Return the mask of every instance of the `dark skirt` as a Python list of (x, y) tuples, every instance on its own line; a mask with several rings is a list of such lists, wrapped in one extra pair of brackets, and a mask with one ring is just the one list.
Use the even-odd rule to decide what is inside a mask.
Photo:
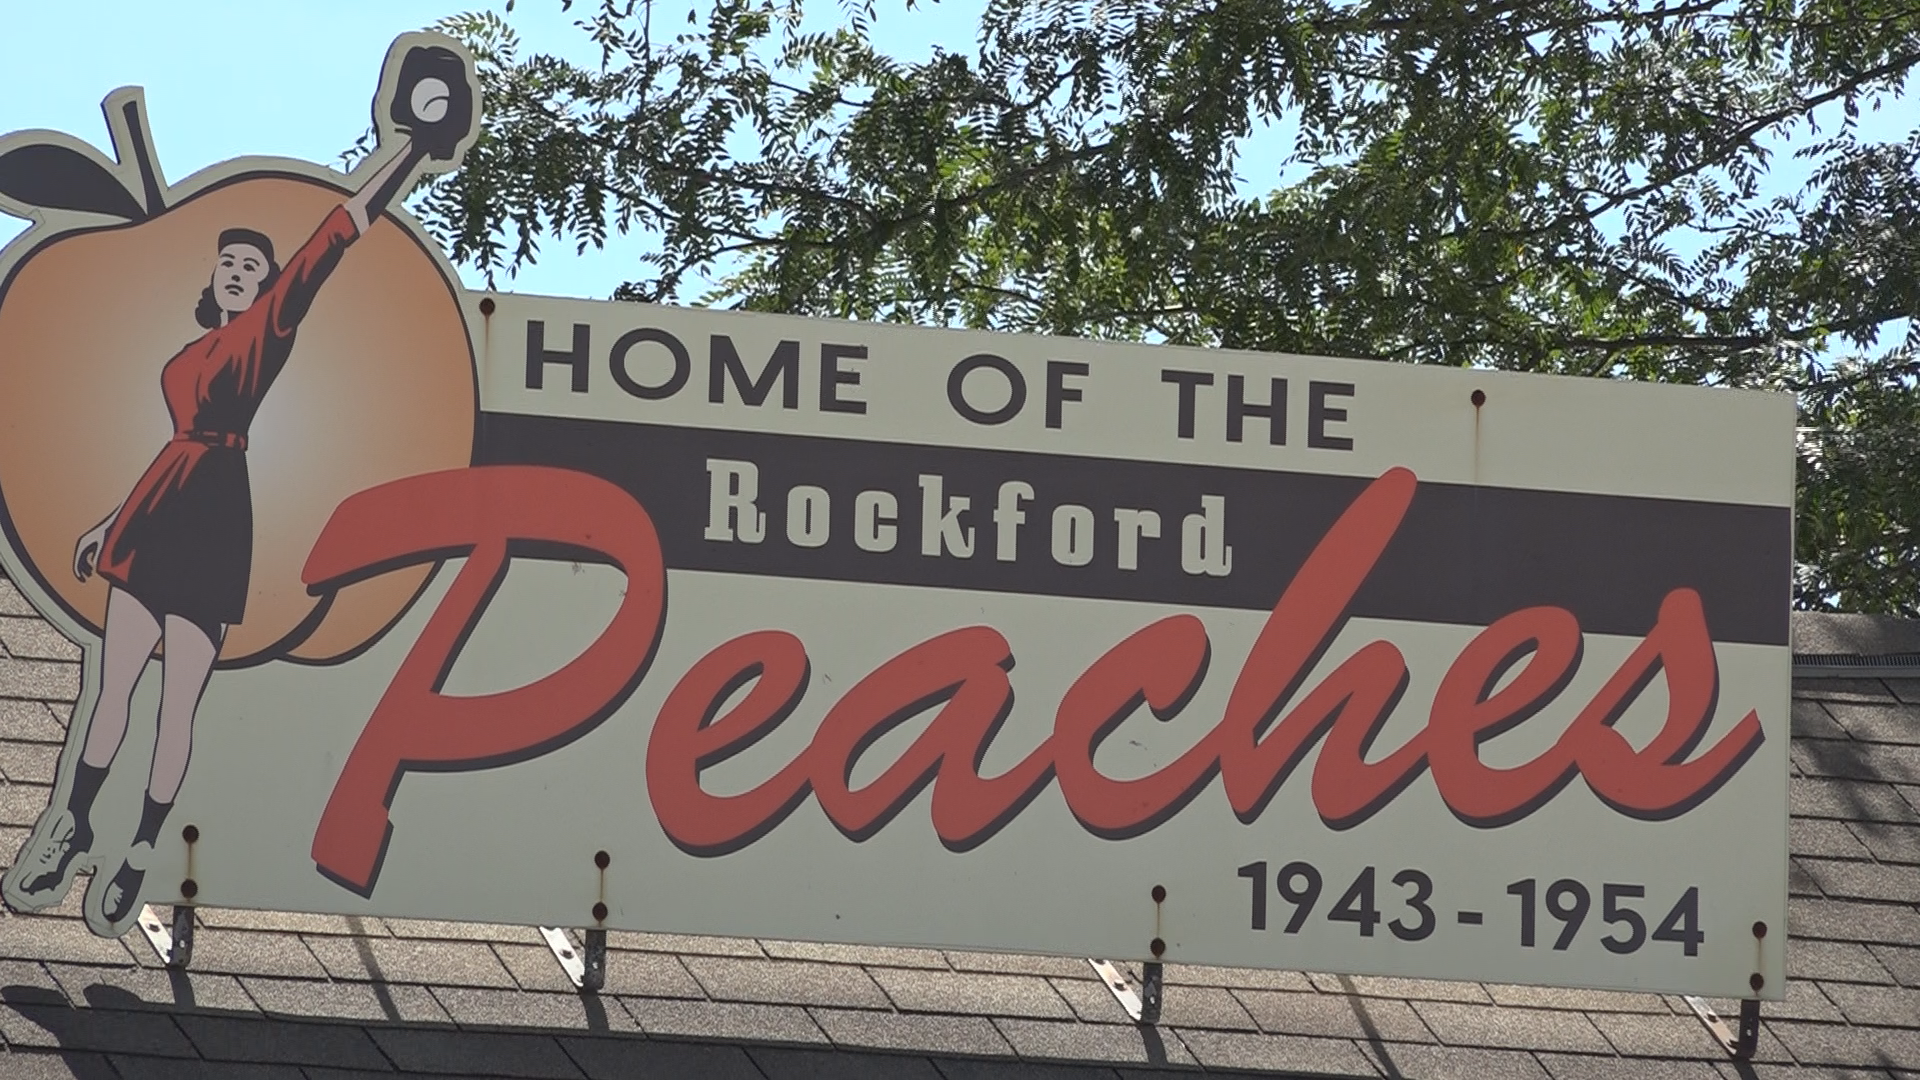
[(109, 538), (110, 551), (102, 553), (102, 574), (142, 603), (158, 620), (173, 614), (196, 624), (217, 644), (221, 627), (243, 621), (250, 583), (253, 531), (250, 485), (244, 449), (209, 446), (177, 481), (137, 504), (130, 502)]

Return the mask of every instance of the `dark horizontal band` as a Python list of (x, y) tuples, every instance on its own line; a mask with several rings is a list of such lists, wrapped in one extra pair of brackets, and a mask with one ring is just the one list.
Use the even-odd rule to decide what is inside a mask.
[[(481, 414), (476, 463), (549, 465), (597, 474), (635, 495), (656, 522), (669, 568), (1246, 609), (1269, 609), (1322, 535), (1369, 481), (1362, 478), (493, 413)], [(1355, 616), (1482, 626), (1520, 608), (1546, 604), (1571, 610), (1587, 632), (1638, 636), (1649, 630), (1665, 594), (1682, 586), (1700, 592), (1715, 640), (1784, 646), (1788, 640), (1792, 514), (1785, 508), (1423, 482), (1401, 527), (1353, 605)], [(766, 515), (765, 538), (757, 543), (709, 540), (709, 459), (751, 462), (757, 469), (757, 510)], [(1225, 577), (1192, 573), (1181, 564), (1183, 520), (1202, 513), (1202, 495), (1217, 496), (1233, 566)], [(956, 523), (972, 529), (972, 556), (922, 554), (923, 476), (940, 476), (941, 497), (970, 500)], [(889, 491), (897, 504), (896, 540), (889, 551), (864, 550), (855, 543), (855, 501), (862, 491)], [(801, 484), (827, 491), (824, 542), (804, 547), (788, 539), (788, 492)], [(998, 559), (993, 512), (1001, 486), (1010, 480), (1031, 485), (1012, 561)], [(1118, 508), (1155, 511), (1160, 536), (1138, 540), (1136, 569), (1119, 566)], [(1057, 524), (1076, 532), (1068, 560), (1092, 547), (1086, 565), (1062, 565), (1051, 542)]]

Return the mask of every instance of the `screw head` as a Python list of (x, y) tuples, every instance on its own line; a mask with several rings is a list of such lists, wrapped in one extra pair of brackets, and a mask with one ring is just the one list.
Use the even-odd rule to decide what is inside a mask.
[(606, 850), (597, 851), (594, 857), (595, 866), (603, 870), (609, 867), (610, 863), (610, 855)]
[(1162, 885), (1156, 884), (1151, 891), (1152, 900), (1156, 903), (1161, 903), (1165, 901), (1167, 894), (1166, 888)]
[(1752, 927), (1752, 934), (1757, 939), (1761, 939), (1765, 938), (1768, 932), (1768, 925), (1763, 921), (1756, 921)]
[(1471, 404), (1477, 408), (1485, 404), (1487, 397), (1484, 391), (1480, 389), (1476, 389), (1471, 392), (1470, 398)]
[(1765, 984), (1765, 979), (1761, 973), (1755, 972), (1750, 976), (1750, 986), (1756, 992), (1761, 991)]
[(496, 304), (492, 297), (485, 297), (479, 303), (479, 309), (483, 316), (491, 316), (496, 309)]
[(197, 883), (194, 879), (188, 878), (183, 880), (180, 886), (180, 892), (182, 896), (188, 899), (192, 899), (197, 895), (198, 889)]
[(597, 902), (593, 905), (592, 912), (593, 916), (596, 922), (603, 922), (606, 918), (609, 912), (607, 905), (603, 902)]
[(189, 844), (197, 843), (199, 837), (199, 831), (196, 826), (192, 824), (188, 824), (182, 830), (182, 836), (184, 841)]
[(1163, 939), (1156, 937), (1150, 941), (1150, 951), (1156, 957), (1163, 956), (1166, 950), (1166, 945)]

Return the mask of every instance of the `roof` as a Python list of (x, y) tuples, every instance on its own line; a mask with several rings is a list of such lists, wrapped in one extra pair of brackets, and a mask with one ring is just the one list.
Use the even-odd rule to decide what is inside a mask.
[[(919, 1080), (1133, 1080), (1184, 1073), (1259, 1070), (1291, 1075), (1546, 1080), (1914, 1077), (1920, 1074), (1920, 678), (1799, 678), (1794, 685), (1788, 1001), (1766, 1005), (1754, 1064), (1734, 1064), (1680, 997), (1167, 965), (1164, 1018), (1154, 1028), (1135, 1025), (1085, 962), (1072, 959), (611, 933), (606, 990), (596, 996), (576, 993), (535, 928), (201, 909), (191, 971), (168, 972), (138, 933), (119, 941), (96, 938), (78, 918), (77, 900), (46, 914), (0, 916), (0, 1078), (343, 1080), (400, 1075), (552, 1078), (701, 1077), (750, 1080), (891, 1077)], [(0, 579), (0, 859), (12, 858), (47, 797), (79, 681), (77, 652)], [(1920, 652), (1920, 623), (1874, 618), (1796, 615), (1796, 652), (1876, 656)]]

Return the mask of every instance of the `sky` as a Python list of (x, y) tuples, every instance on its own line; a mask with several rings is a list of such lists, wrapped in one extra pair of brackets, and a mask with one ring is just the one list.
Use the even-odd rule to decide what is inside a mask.
[[(371, 99), (387, 47), (395, 37), (461, 11), (504, 10), (504, 0), (90, 0), (11, 5), (0, 19), (0, 133), (36, 128), (68, 132), (112, 153), (99, 103), (115, 88), (144, 86), (156, 153), (166, 176), (174, 182), (217, 162), (244, 155), (287, 156), (337, 166), (338, 155), (369, 127)], [(548, 295), (604, 297), (634, 273), (633, 255), (639, 240), (576, 256), (568, 244), (549, 244), (541, 261), (501, 288)], [(982, 0), (955, 0), (933, 5), (923, 1), (915, 13), (882, 19), (886, 30), (875, 35), (891, 55), (925, 57), (936, 40), (952, 47), (972, 40)], [(586, 62), (597, 55), (557, 0), (519, 0), (508, 17), (528, 51), (556, 52)], [(840, 8), (835, 0), (815, 0), (807, 23), (834, 20)], [(0, 244), (24, 230), (26, 223), (0, 214)], [(461, 269), (471, 287), (482, 283), (467, 267)], [(902, 15), (896, 0), (887, 14)]]
[[(372, 92), (387, 45), (399, 34), (461, 11), (505, 9), (503, 0), (127, 0), (10, 5), (0, 29), (7, 50), (0, 62), (0, 133), (34, 127), (66, 131), (105, 149), (110, 146), (98, 103), (115, 87), (144, 85), (157, 153), (166, 176), (176, 180), (227, 158), (251, 154), (287, 156), (330, 164), (367, 128)], [(571, 244), (549, 241), (539, 262), (500, 287), (550, 295), (603, 297), (636, 272), (634, 257), (647, 240), (633, 237), (576, 255)], [(873, 37), (883, 50), (902, 59), (925, 58), (936, 43), (956, 51), (971, 46), (984, 0), (924, 0), (910, 13), (896, 0), (881, 0)], [(557, 0), (520, 0), (508, 16), (527, 48), (590, 62), (595, 53)], [(1287, 136), (1271, 130), (1243, 144), (1242, 194), (1262, 194), (1282, 182)], [(1809, 167), (1792, 159), (1793, 138), (1772, 140), (1775, 154), (1768, 191), (1794, 190)], [(1896, 106), (1865, 118), (1865, 130), (1883, 138), (1905, 134), (1913, 122)], [(838, 0), (815, 0), (807, 6), (809, 28), (833, 25), (842, 7)], [(20, 232), (26, 224), (0, 214), (0, 244)], [(482, 282), (463, 267), (469, 286)]]

